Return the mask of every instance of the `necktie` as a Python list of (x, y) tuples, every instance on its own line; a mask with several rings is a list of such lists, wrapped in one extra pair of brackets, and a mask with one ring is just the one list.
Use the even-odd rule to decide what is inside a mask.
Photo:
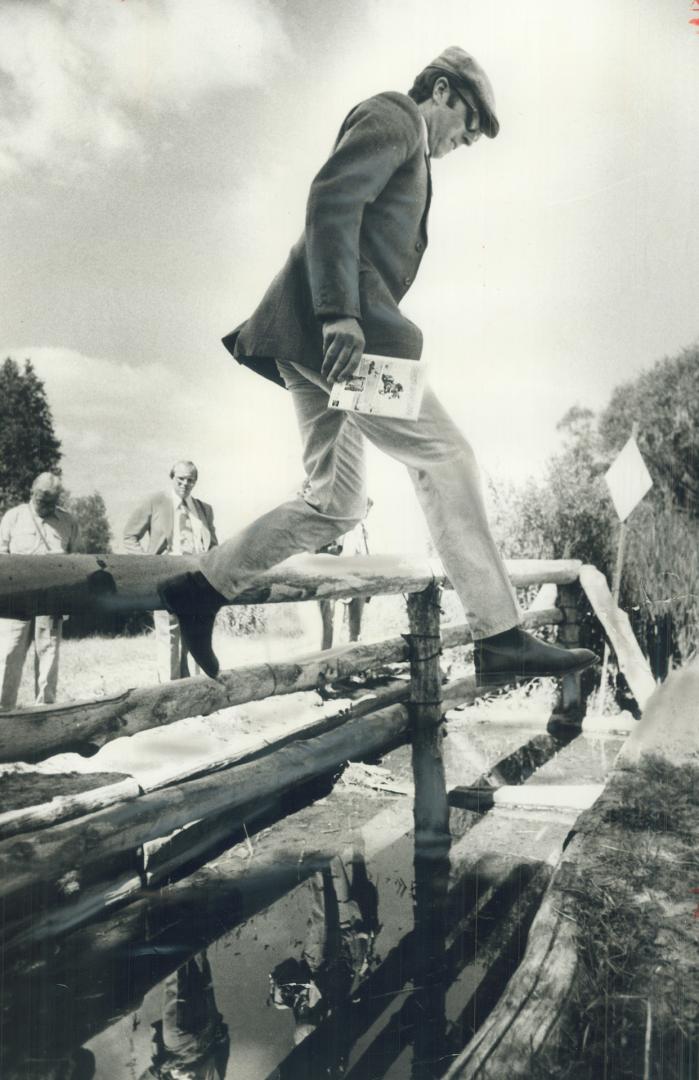
[(182, 554), (189, 554), (194, 553), (195, 548), (194, 543), (194, 539), (189, 512), (184, 502), (181, 502), (178, 508), (178, 519), (180, 550)]

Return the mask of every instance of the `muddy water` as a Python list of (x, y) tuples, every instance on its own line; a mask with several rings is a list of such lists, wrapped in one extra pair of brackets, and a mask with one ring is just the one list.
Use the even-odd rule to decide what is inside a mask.
[[(422, 903), (427, 906), (424, 926), (416, 931), (416, 896), (413, 841), (406, 837), (380, 854), (368, 872), (360, 852), (344, 849), (326, 867), (264, 911), (220, 937), (147, 993), (141, 1005), (84, 1045), (94, 1059), (97, 1080), (158, 1076), (259, 1080), (268, 1077), (405, 1077), (439, 1075), (446, 1064), (430, 1063), (430, 1044), (437, 1037), (439, 1058), (447, 1050), (447, 1030), (456, 1035), (464, 1011), (488, 968), (488, 951), (480, 955), (471, 940), (508, 911), (508, 898), (492, 908), (466, 941), (455, 932), (463, 905), (451, 922), (438, 916), (446, 895), (445, 866), (438, 857), (423, 868)], [(423, 1061), (416, 1062), (416, 1044)]]
[[(216, 862), (209, 864), (206, 889), (181, 890), (177, 903), (154, 904), (152, 892), (102, 924), (74, 933), (64, 947), (48, 943), (28, 959), (3, 1001), (4, 1031), (0, 1052), (3, 1080), (55, 1078), (59, 1080), (173, 1078), (313, 1080), (324, 1077), (427, 1080), (441, 1075), (485, 1017), (524, 953), (527, 929), (546, 883), (543, 862), (559, 847), (575, 816), (551, 823), (545, 814), (523, 816), (515, 836), (512, 817), (453, 810), (450, 837), (440, 837), (429, 852), (417, 851), (409, 833), (389, 844), (371, 843), (371, 823), (382, 805), (365, 793), (350, 797), (339, 784), (331, 797), (300, 812), (285, 864), (265, 863), (263, 834), (254, 838), (255, 853), (243, 894), (226, 886), (227, 855), (220, 859), (222, 888), (215, 888)], [(447, 743), (447, 769), (469, 783), (497, 762), (506, 783), (602, 780), (619, 745), (582, 738), (551, 743), (544, 757), (540, 732), (452, 726)], [(322, 827), (334, 838), (325, 856), (301, 871), (297, 853), (311, 847)], [(409, 776), (408, 750), (404, 747), (384, 761), (397, 778)], [(543, 851), (550, 831), (552, 848)]]

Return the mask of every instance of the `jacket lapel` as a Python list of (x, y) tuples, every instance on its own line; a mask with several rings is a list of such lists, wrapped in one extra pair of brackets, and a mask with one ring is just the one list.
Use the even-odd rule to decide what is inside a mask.
[(201, 525), (203, 545), (204, 551), (209, 550), (210, 546), (211, 535), (208, 526), (207, 519), (203, 504), (196, 498), (192, 496), (192, 501), (196, 511), (197, 516)]

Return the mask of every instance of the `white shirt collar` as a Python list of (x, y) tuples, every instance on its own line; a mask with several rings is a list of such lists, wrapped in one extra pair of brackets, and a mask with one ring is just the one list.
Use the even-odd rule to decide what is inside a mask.
[(429, 146), (428, 131), (426, 122), (424, 117), (421, 112), (420, 117), (422, 125), (423, 138), (426, 156), (430, 156)]
[(177, 493), (173, 487), (171, 490), (173, 504), (176, 510), (183, 502), (190, 513), (196, 513), (192, 497), (191, 495), (183, 499)]

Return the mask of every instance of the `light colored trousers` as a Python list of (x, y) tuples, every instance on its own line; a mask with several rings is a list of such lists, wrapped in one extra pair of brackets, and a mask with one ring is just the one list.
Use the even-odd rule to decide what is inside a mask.
[(307, 481), (301, 494), (263, 515), (232, 538), (202, 556), (199, 567), (216, 590), (231, 599), (244, 588), (252, 576), (301, 551), (314, 551), (355, 526), (367, 514), (364, 437), (407, 467), (441, 562), (462, 604), (475, 639), (479, 639), (507, 630), (520, 622), (516, 598), (489, 527), (482, 497), (479, 471), (471, 448), (429, 387), (426, 391), (418, 421), (411, 421), (351, 413), (328, 409), (329, 385), (320, 374), (299, 364), (277, 363), (293, 399), (301, 435)]
[(178, 618), (166, 611), (153, 611), (156, 652), (156, 660), (159, 683), (163, 683), (188, 676), (201, 675), (201, 669), (190, 656), (182, 640)]
[(37, 616), (31, 620), (0, 619), (0, 710), (10, 710), (15, 708), (26, 655), (33, 642), (35, 704), (49, 704), (55, 702), (56, 696), (60, 645), (62, 638), (62, 619), (50, 616)]

